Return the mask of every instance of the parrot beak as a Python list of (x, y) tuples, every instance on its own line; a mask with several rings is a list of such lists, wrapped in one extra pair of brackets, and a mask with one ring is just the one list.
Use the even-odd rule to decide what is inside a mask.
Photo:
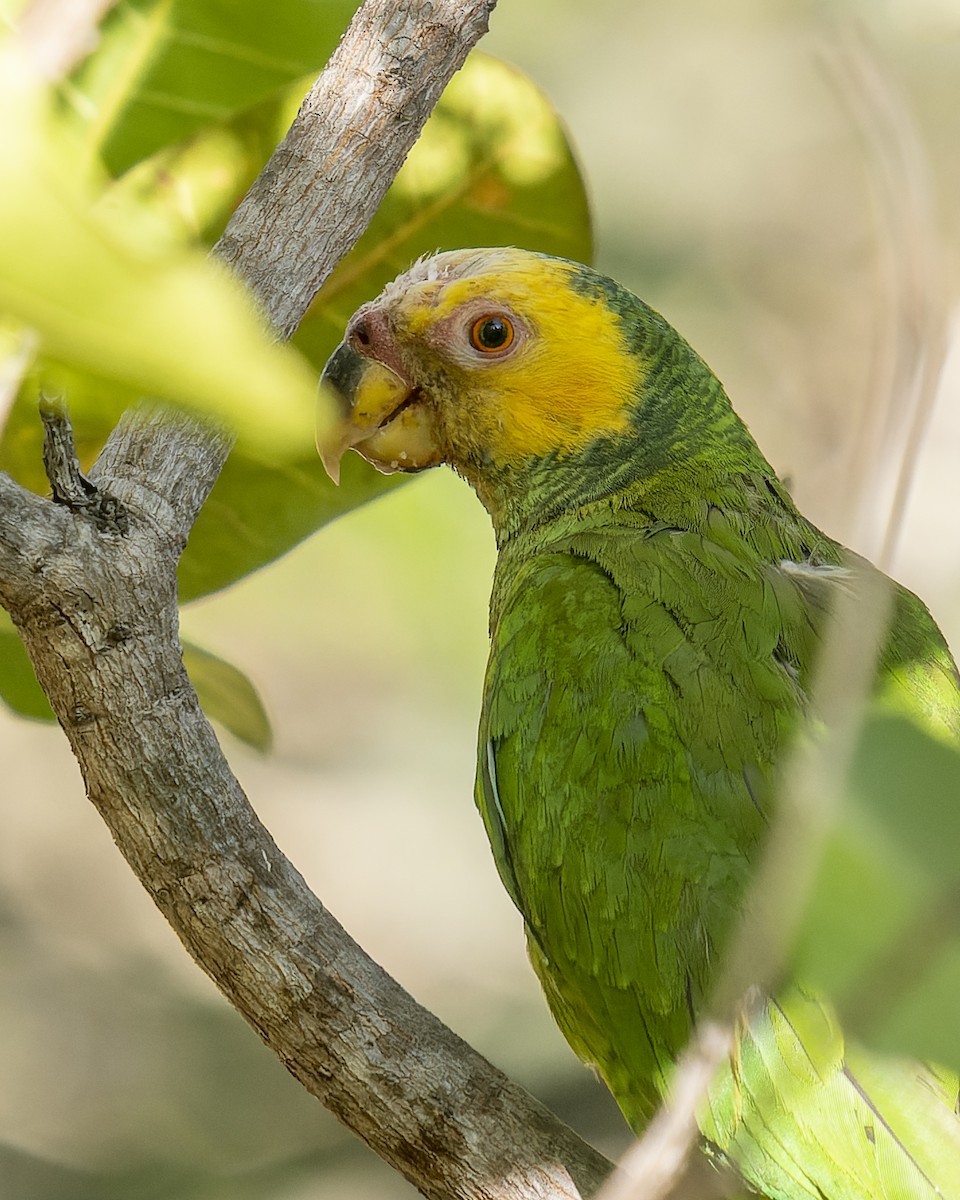
[(340, 419), (333, 422), (332, 427), (318, 431), (317, 445), (325, 470), (335, 484), (339, 483), (341, 459), (346, 450), (353, 448), (382, 473), (416, 472), (438, 464), (441, 460), (432, 410), (423, 401), (421, 390), (411, 385), (394, 371), (375, 359), (360, 354), (347, 342), (340, 344), (324, 368), (319, 385), (334, 398)]

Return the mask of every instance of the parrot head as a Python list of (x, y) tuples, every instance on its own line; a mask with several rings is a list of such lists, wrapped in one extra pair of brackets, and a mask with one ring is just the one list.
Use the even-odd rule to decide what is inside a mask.
[(419, 261), (354, 314), (321, 379), (339, 409), (339, 421), (317, 440), (326, 471), (336, 482), (343, 453), (352, 448), (383, 472), (417, 472), (445, 462), (468, 479), (498, 526), (525, 496), (581, 503), (606, 491), (609, 495), (677, 453), (709, 413), (737, 422), (717, 380), (679, 335), (643, 302), (611, 280), (578, 263), (511, 248), (448, 251)]

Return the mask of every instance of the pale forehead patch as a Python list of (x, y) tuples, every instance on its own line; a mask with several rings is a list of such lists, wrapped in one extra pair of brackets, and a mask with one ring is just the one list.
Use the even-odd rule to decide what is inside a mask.
[(457, 250), (442, 252), (420, 258), (405, 272), (386, 285), (380, 298), (387, 303), (398, 298), (412, 285), (430, 283), (442, 283), (466, 279), (476, 275), (494, 272), (503, 267), (515, 266), (529, 259), (543, 257), (530, 252), (511, 247), (484, 248)]

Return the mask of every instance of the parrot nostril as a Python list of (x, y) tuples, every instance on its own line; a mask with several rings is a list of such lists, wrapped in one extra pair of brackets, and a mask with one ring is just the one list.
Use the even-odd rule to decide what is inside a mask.
[(356, 353), (363, 357), (389, 361), (393, 347), (391, 324), (385, 312), (378, 307), (369, 305), (358, 311), (348, 325), (345, 338), (346, 343)]
[(372, 342), (371, 332), (365, 319), (361, 319), (354, 324), (350, 330), (350, 339), (356, 345), (365, 349), (370, 347)]

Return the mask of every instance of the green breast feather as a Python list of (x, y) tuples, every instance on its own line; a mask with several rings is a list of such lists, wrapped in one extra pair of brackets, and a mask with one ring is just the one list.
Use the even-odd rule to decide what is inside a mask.
[[(761, 523), (752, 518), (747, 492), (737, 507), (702, 504), (700, 520), (676, 528), (629, 509), (580, 515), (507, 543), (500, 556), (492, 601), (492, 642), (480, 736), (477, 798), (503, 880), (526, 922), (530, 955), (556, 1019), (578, 1054), (599, 1070), (638, 1132), (649, 1116), (707, 994), (766, 831), (777, 763), (800, 717), (831, 591), (846, 584), (838, 549), (782, 503)], [(954, 1114), (957, 1085), (914, 1065), (878, 1064), (844, 1040), (826, 1004), (793, 987), (780, 997), (758, 1001), (740, 1035), (736, 1061), (715, 1083), (700, 1123), (708, 1146), (720, 1159), (729, 1155), (756, 1189), (778, 1200), (960, 1196), (960, 1126)], [(921, 603), (902, 591), (897, 623), (884, 657), (886, 681), (905, 674), (920, 706), (957, 730), (960, 702), (943, 641)]]

